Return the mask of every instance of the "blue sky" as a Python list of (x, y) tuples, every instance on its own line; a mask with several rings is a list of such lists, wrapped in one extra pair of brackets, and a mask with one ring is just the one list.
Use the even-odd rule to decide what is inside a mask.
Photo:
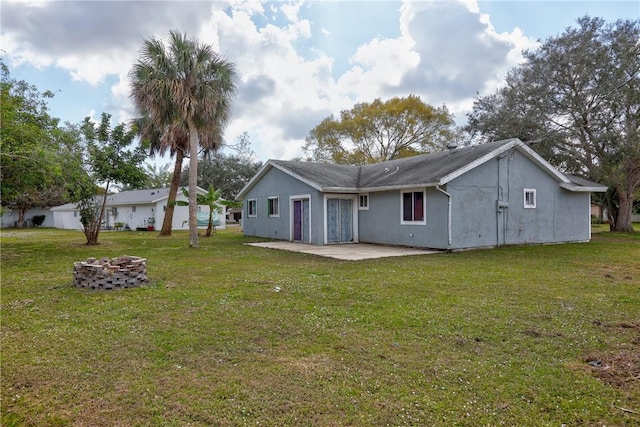
[(76, 124), (86, 116), (98, 118), (102, 112), (112, 113), (114, 121), (127, 121), (136, 113), (128, 98), (128, 72), (145, 37), (163, 38), (173, 28), (209, 44), (235, 64), (241, 77), (232, 120), (225, 133), (227, 142), (232, 143), (246, 130), (258, 159), (278, 158), (285, 159), (302, 156), (305, 135), (325, 117), (353, 107), (355, 103), (415, 94), (431, 105), (446, 105), (462, 125), (477, 93), (490, 94), (503, 83), (506, 72), (520, 62), (522, 49), (536, 49), (538, 41), (559, 34), (585, 14), (612, 22), (618, 19), (640, 19), (640, 2), (636, 0), (610, 1), (425, 0), (417, 1), (283, 1), (261, 2), (236, 0), (200, 2), (146, 1), (3, 1), (0, 7), (2, 58), (13, 76), (57, 93), (49, 104), (52, 115)]

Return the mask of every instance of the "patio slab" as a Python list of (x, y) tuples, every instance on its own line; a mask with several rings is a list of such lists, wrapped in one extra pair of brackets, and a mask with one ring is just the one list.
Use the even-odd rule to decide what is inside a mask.
[(443, 252), (418, 248), (404, 247), (397, 247), (360, 243), (356, 244), (316, 245), (297, 243), (286, 241), (276, 241), (272, 242), (247, 243), (247, 245), (258, 247), (291, 251), (304, 253), (344, 260), (357, 260), (416, 255), (423, 255), (441, 253)]

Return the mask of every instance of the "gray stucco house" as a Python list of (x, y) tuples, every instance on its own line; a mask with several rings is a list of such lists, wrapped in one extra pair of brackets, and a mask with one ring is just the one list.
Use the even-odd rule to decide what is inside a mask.
[(243, 200), (243, 229), (245, 235), (293, 241), (319, 245), (356, 242), (421, 247), (447, 250), (520, 244), (583, 242), (590, 240), (590, 193), (606, 191), (606, 187), (559, 172), (527, 145), (517, 138), (361, 166), (269, 160), (240, 192), (237, 199)]

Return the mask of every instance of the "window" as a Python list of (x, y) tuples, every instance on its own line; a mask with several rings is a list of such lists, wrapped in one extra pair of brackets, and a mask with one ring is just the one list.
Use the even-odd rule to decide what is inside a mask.
[(78, 216), (78, 211), (74, 211), (74, 218), (77, 218)]
[(111, 212), (114, 217), (117, 217), (118, 213), (117, 207), (112, 207), (111, 210), (113, 212)]
[(368, 193), (364, 193), (366, 194), (360, 194), (359, 197), (359, 210), (368, 210), (369, 208), (369, 197)]
[(524, 189), (524, 208), (536, 208), (536, 190), (534, 189)]
[(413, 223), (426, 224), (425, 215), (425, 191), (406, 191), (401, 193), (402, 197), (402, 217), (401, 224), (408, 224)]
[(136, 206), (132, 206), (131, 210), (132, 212), (136, 212)]
[(249, 199), (247, 202), (247, 211), (248, 217), (257, 217), (257, 199)]
[(269, 197), (268, 200), (268, 216), (271, 217), (279, 217), (279, 197)]

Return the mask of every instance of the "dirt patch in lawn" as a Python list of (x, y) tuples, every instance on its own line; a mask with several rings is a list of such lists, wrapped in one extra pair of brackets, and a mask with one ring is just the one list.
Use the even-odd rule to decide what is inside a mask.
[(584, 361), (588, 366), (593, 375), (610, 385), (628, 392), (640, 392), (640, 323), (619, 322), (614, 324), (600, 325), (610, 331), (611, 334), (619, 333), (624, 331), (631, 333), (631, 338), (629, 342), (618, 345), (616, 348), (611, 348), (590, 353), (585, 357)]

